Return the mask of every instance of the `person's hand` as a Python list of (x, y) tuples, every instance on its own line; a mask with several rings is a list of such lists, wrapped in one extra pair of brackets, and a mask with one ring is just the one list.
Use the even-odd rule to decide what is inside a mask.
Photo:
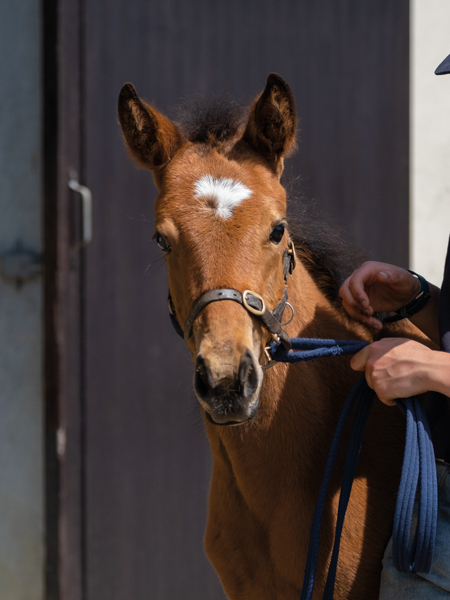
[[(365, 347), (352, 357), (350, 365), (355, 371), (365, 371), (367, 383), (374, 390), (381, 401), (388, 405), (395, 405), (394, 399), (401, 398), (406, 398), (432, 390), (441, 391), (440, 385), (442, 378), (449, 370), (449, 362), (450, 356), (438, 351), (434, 351), (418, 342), (404, 338), (384, 338)], [(440, 363), (444, 360), (445, 364)]]
[(388, 312), (397, 310), (411, 302), (420, 292), (421, 288), (420, 281), (405, 269), (381, 262), (369, 261), (362, 264), (343, 284), (339, 293), (342, 299), (343, 306), (349, 315), (371, 327), (378, 329), (382, 329), (382, 323), (373, 316), (374, 312)]

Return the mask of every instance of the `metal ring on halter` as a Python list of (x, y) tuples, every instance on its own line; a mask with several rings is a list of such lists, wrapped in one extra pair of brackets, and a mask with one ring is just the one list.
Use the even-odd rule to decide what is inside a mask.
[(295, 315), (295, 312), (293, 306), (288, 302), (286, 302), (286, 306), (290, 306), (289, 307), (291, 310), (291, 318), (286, 322), (281, 324), (283, 328), (285, 326), (286, 326), (291, 323)]

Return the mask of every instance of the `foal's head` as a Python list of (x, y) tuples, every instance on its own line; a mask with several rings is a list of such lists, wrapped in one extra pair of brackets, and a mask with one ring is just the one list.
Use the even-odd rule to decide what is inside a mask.
[[(287, 85), (278, 75), (272, 74), (268, 79), (265, 90), (253, 103), (246, 122), (207, 123), (190, 133), (175, 124), (139, 98), (131, 84), (123, 86), (119, 99), (119, 117), (125, 140), (131, 154), (140, 165), (152, 170), (159, 193), (156, 202), (155, 239), (166, 258), (172, 309), (182, 329), (195, 304), (207, 291), (229, 288), (242, 292), (250, 290), (260, 295), (271, 312), (279, 304), (284, 292), (283, 258), (289, 243), (286, 231), (286, 193), (280, 182), (284, 158), (295, 146), (296, 115), (292, 93)], [(185, 337), (195, 365), (194, 387), (197, 396), (211, 421), (218, 424), (235, 424), (244, 422), (256, 413), (263, 376), (261, 365), (266, 362), (264, 349), (271, 336), (256, 317), (235, 301), (226, 300), (207, 304), (199, 313)]]

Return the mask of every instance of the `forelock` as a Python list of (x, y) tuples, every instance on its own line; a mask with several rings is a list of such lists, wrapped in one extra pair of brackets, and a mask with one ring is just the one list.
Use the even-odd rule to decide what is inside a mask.
[(242, 134), (248, 114), (248, 109), (227, 96), (207, 98), (203, 98), (199, 96), (194, 96), (183, 101), (176, 109), (175, 119), (183, 135), (187, 141), (194, 142), (218, 144), (233, 140)]

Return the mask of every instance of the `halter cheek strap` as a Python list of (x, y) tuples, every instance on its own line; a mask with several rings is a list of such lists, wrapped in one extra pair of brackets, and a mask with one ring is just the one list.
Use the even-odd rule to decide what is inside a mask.
[[(281, 319), (287, 303), (287, 289), (285, 285), (282, 299), (273, 312), (267, 308), (262, 297), (252, 290), (246, 290), (242, 293), (236, 290), (228, 288), (221, 288), (204, 293), (194, 306), (187, 319), (183, 330), (178, 321), (170, 293), (168, 299), (169, 312), (172, 323), (176, 331), (187, 343), (192, 333), (194, 321), (202, 310), (210, 303), (225, 300), (234, 301), (242, 306), (254, 316), (261, 320), (265, 328), (272, 333), (273, 339), (280, 342), (287, 351), (292, 347), (289, 336), (281, 324)], [(289, 241), (288, 248), (283, 255), (283, 270), (285, 282), (296, 266), (296, 257), (293, 243)]]

